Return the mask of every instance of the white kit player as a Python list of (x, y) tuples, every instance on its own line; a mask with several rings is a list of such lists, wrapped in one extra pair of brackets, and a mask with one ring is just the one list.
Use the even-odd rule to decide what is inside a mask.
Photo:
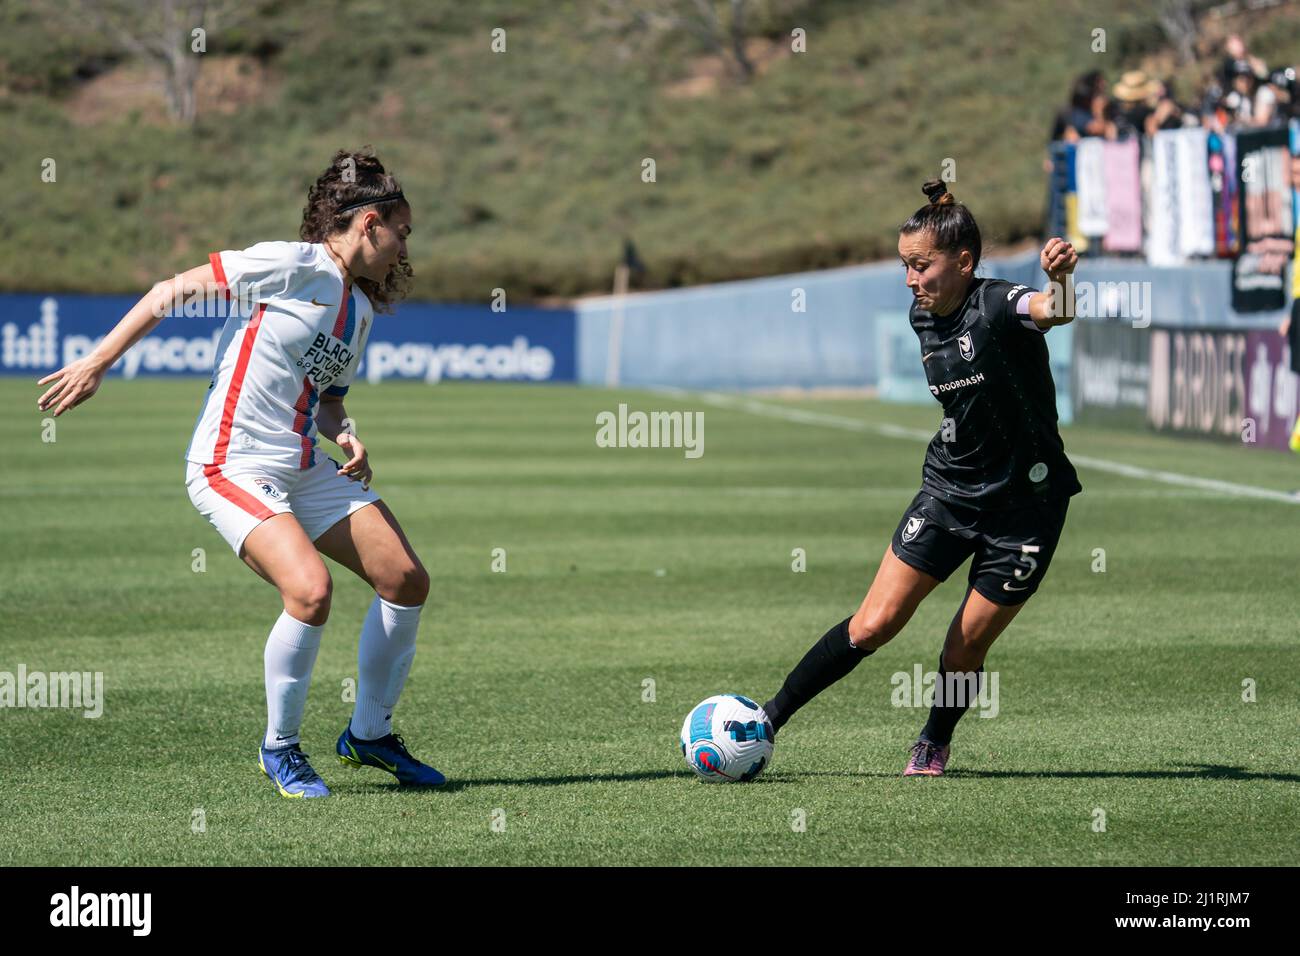
[[(208, 262), (152, 289), (89, 354), (39, 381), (51, 385), (38, 401), (40, 409), (55, 407), (56, 416), (92, 397), (110, 366), (195, 290), (213, 290), (230, 304), (210, 383), (186, 455), (189, 498), (244, 562), (280, 591), (284, 610), (270, 632), (264, 657), (268, 723), (259, 752), (260, 767), (285, 798), (328, 796), (329, 791), (300, 748), (300, 729), (310, 678), (330, 608), (332, 582), (321, 555), (328, 556), (364, 579), (376, 592), (359, 637), (357, 700), (352, 718), (335, 745), (338, 760), (351, 767), (372, 766), (391, 772), (403, 785), (436, 786), (446, 782), (442, 774), (412, 757), (390, 723), (414, 656), (419, 617), (429, 589), (429, 577), (394, 516), (370, 485), (373, 474), (365, 447), (352, 431), (343, 403), (363, 354), (375, 310), (386, 311), (405, 294), (412, 273), (405, 254), (412, 214), (397, 182), (372, 153), (340, 151), (309, 191), (298, 242), (261, 242), (242, 251), (212, 252)], [(318, 448), (318, 435), (334, 441), (350, 458), (341, 465)]]

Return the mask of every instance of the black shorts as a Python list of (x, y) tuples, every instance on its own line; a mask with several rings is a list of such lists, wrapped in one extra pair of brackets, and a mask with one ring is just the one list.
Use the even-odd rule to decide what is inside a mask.
[(1010, 606), (1022, 603), (1036, 591), (1050, 563), (1061, 534), (1070, 498), (1053, 498), (1015, 510), (989, 511), (942, 502), (923, 489), (914, 497), (892, 538), (893, 553), (907, 564), (944, 582), (969, 557), (974, 555), (967, 583), (992, 603)]

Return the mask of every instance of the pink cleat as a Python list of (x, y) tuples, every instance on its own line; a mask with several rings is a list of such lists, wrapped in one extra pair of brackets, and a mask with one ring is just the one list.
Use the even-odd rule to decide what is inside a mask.
[(921, 775), (932, 776), (942, 776), (951, 750), (949, 746), (938, 747), (928, 741), (918, 740), (911, 750), (911, 757), (903, 776)]

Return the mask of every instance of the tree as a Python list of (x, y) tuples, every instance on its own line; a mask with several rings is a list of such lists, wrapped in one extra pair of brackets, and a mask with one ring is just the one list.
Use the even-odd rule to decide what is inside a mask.
[(746, 43), (755, 29), (754, 20), (768, 20), (804, 5), (800, 2), (764, 0), (605, 0), (605, 24), (625, 33), (637, 31), (653, 36), (675, 31), (683, 31), (695, 37), (711, 52), (719, 56), (731, 73), (744, 83), (754, 77), (755, 69), (746, 49)]
[(1198, 4), (1193, 0), (1161, 0), (1158, 10), (1158, 20), (1169, 42), (1176, 48), (1180, 63), (1187, 64), (1194, 62), (1196, 58), (1195, 44), (1198, 37), (1197, 10)]
[(235, 18), (239, 13), (239, 0), (74, 0), (53, 5), (67, 16), (75, 16), (83, 23), (91, 24), (126, 53), (151, 61), (162, 68), (168, 114), (175, 123), (191, 126), (196, 116), (195, 89), (206, 40), (195, 50), (199, 35), (194, 31), (205, 31), (207, 22), (220, 16)]

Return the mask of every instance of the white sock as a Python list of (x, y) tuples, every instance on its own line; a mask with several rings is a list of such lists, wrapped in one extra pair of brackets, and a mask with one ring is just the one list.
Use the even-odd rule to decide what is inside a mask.
[(324, 625), (309, 625), (297, 620), (286, 612), (280, 616), (269, 635), (264, 654), (265, 682), (267, 697), (268, 723), (264, 744), (268, 750), (284, 749), (299, 743), (299, 732), (308, 692), (311, 674), (320, 646)]
[(376, 594), (363, 624), (358, 649), (358, 683), (356, 704), (350, 724), (353, 735), (364, 740), (374, 740), (392, 733), (392, 714), (407, 678), (415, 651), (416, 634), (423, 605), (403, 606), (388, 602)]

